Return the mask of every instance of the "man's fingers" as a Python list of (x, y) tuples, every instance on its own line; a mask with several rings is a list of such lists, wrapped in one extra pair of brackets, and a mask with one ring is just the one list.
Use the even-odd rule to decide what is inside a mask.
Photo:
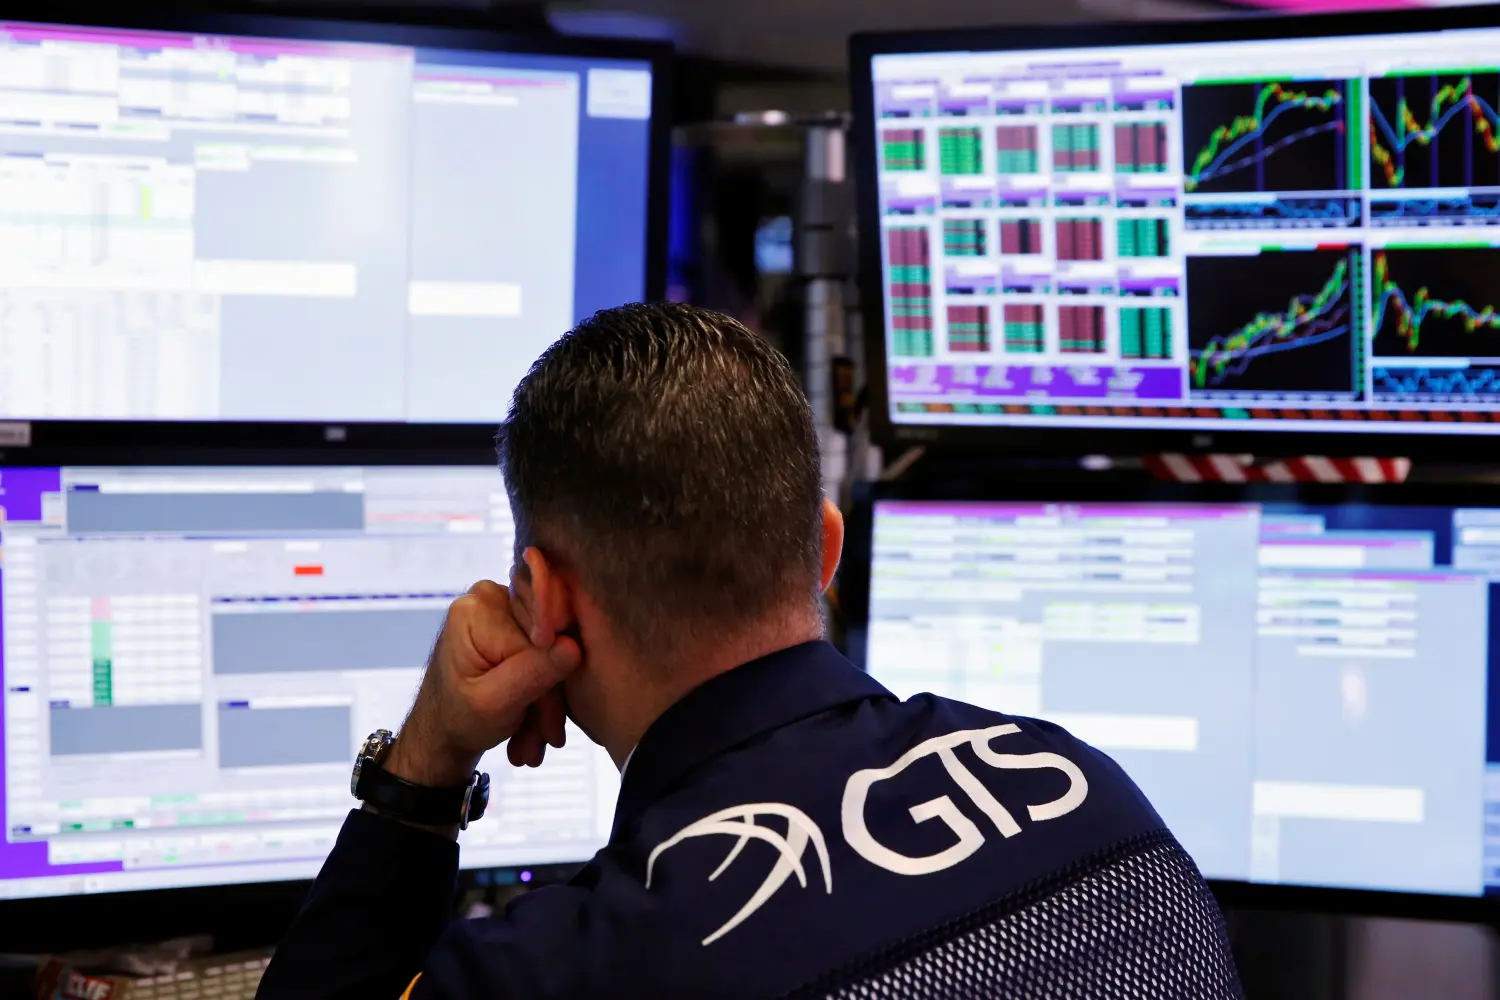
[(577, 656), (553, 655), (553, 651), (541, 651), (526, 645), (521, 651), (509, 656), (489, 670), (470, 681), (476, 702), (498, 714), (508, 711), (513, 712), (524, 706), (532, 706), (578, 667)]
[(527, 636), (515, 619), (507, 590), (492, 581), (485, 580), (475, 584), (466, 595), (455, 600), (449, 610), (446, 630), (452, 630), (467, 638), (468, 652), (466, 667), (473, 672), (480, 672), (504, 661), (531, 646)]
[(507, 758), (511, 765), (515, 767), (522, 766), (518, 759), (519, 745), (514, 734), (506, 745), (506, 752)]
[(557, 635), (549, 651), (549, 655), (553, 660), (557, 668), (570, 674), (580, 666), (582, 661), (582, 655), (581, 648), (577, 640), (572, 635)]
[(532, 755), (532, 744), (540, 740), (536, 724), (537, 711), (535, 706), (527, 706), (521, 722), (507, 743), (507, 757), (513, 766), (526, 766)]
[(509, 590), (491, 581), (481, 581), (451, 605), (434, 663), (444, 662), (445, 668), (424, 678), (424, 686), (450, 685), (458, 700), (449, 704), (466, 706), (464, 726), (455, 739), (465, 748), (478, 752), (509, 739), (507, 754), (513, 765), (536, 766), (542, 762), (547, 744), (562, 746), (566, 725), (566, 708), (558, 686), (581, 665), (581, 650), (574, 638), (559, 639), (548, 647), (535, 647), (526, 634), (525, 624), (530, 615), (522, 600), (512, 600)]
[(505, 588), (493, 581), (486, 579), (482, 579), (471, 586), (466, 594), (488, 602), (500, 598), (508, 598), (508, 594)]
[(512, 737), (507, 746), (507, 757), (514, 766), (539, 766), (544, 758), (546, 746), (539, 722), (539, 714), (534, 705), (522, 725)]
[(566, 708), (561, 688), (555, 687), (544, 695), (536, 704), (537, 713), (536, 717), (540, 733), (547, 744), (561, 749), (565, 742)]
[(530, 754), (528, 747), (528, 730), (524, 727), (515, 734), (507, 742), (507, 758), (514, 767), (525, 767)]

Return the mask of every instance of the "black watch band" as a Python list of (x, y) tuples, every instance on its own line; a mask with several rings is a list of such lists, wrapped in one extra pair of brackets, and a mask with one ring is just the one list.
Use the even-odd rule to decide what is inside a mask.
[(351, 789), (355, 797), (371, 806), (378, 812), (404, 822), (437, 827), (457, 826), (462, 829), (483, 816), (488, 803), (490, 780), (488, 775), (475, 771), (470, 781), (464, 785), (445, 787), (422, 786), (405, 780), (386, 771), (381, 765), (393, 739), (389, 731), (380, 730), (370, 736), (356, 759)]

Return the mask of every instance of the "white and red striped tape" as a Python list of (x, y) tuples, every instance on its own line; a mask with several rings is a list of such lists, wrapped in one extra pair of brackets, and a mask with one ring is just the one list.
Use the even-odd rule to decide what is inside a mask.
[(1270, 482), (1359, 483), (1403, 483), (1410, 473), (1411, 461), (1407, 458), (1333, 458), (1322, 456), (1306, 456), (1284, 459), (1256, 460), (1253, 456), (1220, 454), (1198, 455), (1168, 453), (1145, 456), (1145, 465), (1154, 477), (1163, 481), (1187, 483), (1212, 482), (1245, 483)]

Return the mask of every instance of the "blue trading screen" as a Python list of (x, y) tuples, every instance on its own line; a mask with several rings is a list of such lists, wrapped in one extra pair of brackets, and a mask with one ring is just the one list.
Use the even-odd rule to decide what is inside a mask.
[[(356, 749), (368, 732), (401, 722), (449, 602), (479, 578), (506, 579), (514, 531), (503, 483), (494, 467), (454, 468), (7, 468), (0, 471), (4, 558), (0, 573), (0, 681), (4, 702), (0, 725), (0, 899), (314, 877), (350, 808), (349, 772)], [(493, 777), (492, 814), (465, 834), (464, 864), (487, 867), (585, 861), (607, 838), (620, 778), (605, 753), (578, 732), (540, 771), (510, 768), (501, 754), (484, 764)]]
[(1500, 690), (1500, 635), (1489, 611), (1500, 586), (1500, 509), (1348, 505), (951, 502), (888, 501), (876, 504), (867, 648), (867, 669), (902, 697), (926, 690), (1010, 713), (1051, 719), (1115, 758), (1132, 775), (1209, 877), (1308, 886), (1469, 895), (1500, 890), (1500, 710), (1489, 711), (1492, 690)]
[(0, 21), (0, 417), (162, 420), (330, 420), (496, 422), (523, 372), (550, 342), (593, 311), (645, 297), (653, 76), (648, 62), (598, 57), (514, 54), (306, 40), (108, 30)]
[(880, 218), (870, 220), (882, 254), (889, 417), (897, 425), (1293, 430), (1468, 434), (1494, 433), (1500, 384), (1500, 74), (1495, 57), (1500, 31), (1487, 30), (1017, 51), (972, 51), (970, 37), (956, 38), (957, 50), (875, 55), (870, 63)]

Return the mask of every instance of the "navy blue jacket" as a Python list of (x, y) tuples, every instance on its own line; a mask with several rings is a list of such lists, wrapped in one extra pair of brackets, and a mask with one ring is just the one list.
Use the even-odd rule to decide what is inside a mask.
[(1163, 829), (1160, 818), (1114, 762), (1052, 724), (1004, 715), (927, 694), (901, 702), (825, 643), (809, 643), (772, 654), (707, 682), (670, 709), (647, 732), (626, 768), (610, 842), (568, 885), (537, 890), (516, 900), (501, 919), (450, 921), (459, 856), (457, 844), (367, 812), (352, 812), (306, 903), (266, 974), (260, 996), (398, 998), (418, 974), (412, 998), (695, 997), (776, 997), (886, 947), (985, 906), (1078, 862)]

